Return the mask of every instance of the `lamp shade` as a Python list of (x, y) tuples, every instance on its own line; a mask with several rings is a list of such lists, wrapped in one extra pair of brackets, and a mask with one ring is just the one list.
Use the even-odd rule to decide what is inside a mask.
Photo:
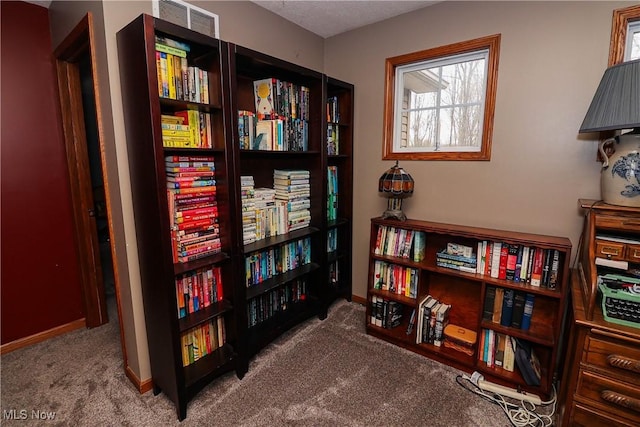
[(609, 67), (604, 74), (579, 131), (580, 133), (627, 129), (640, 127), (640, 60), (635, 60), (622, 63)]
[(395, 197), (408, 197), (413, 193), (414, 187), (414, 181), (411, 175), (398, 166), (397, 160), (395, 165), (383, 173), (379, 180), (379, 192), (386, 193), (390, 193), (390, 196)]

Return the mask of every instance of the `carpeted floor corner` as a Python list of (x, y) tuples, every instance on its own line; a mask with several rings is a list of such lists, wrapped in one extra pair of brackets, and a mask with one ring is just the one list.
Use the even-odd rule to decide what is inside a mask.
[[(251, 361), (248, 372), (241, 381), (233, 374), (228, 374), (209, 385), (189, 403), (186, 420), (178, 422), (173, 404), (163, 395), (139, 394), (124, 374), (117, 321), (96, 329), (76, 331), (2, 356), (0, 360), (2, 425), (117, 426), (159, 426), (170, 425), (193, 426), (331, 426), (506, 426), (511, 425), (500, 408), (465, 390), (456, 383), (457, 370), (366, 335), (364, 325), (365, 309), (359, 304), (339, 301), (332, 306), (326, 320), (312, 319), (288, 332), (270, 345)], [(33, 411), (56, 412), (52, 420), (44, 421), (31, 418)], [(28, 412), (26, 420), (9, 420), (11, 410)]]

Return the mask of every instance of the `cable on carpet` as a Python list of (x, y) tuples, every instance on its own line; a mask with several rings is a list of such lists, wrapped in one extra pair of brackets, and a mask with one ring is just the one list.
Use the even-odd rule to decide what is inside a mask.
[(462, 387), (486, 400), (499, 406), (503, 411), (511, 423), (515, 427), (548, 427), (553, 425), (553, 419), (556, 409), (556, 403), (557, 399), (555, 385), (553, 387), (553, 393), (552, 398), (548, 401), (543, 401), (540, 406), (551, 406), (551, 412), (548, 414), (537, 414), (535, 404), (525, 401), (520, 401), (519, 404), (507, 401), (504, 396), (498, 394), (486, 392), (473, 383), (467, 375), (456, 375), (456, 382)]

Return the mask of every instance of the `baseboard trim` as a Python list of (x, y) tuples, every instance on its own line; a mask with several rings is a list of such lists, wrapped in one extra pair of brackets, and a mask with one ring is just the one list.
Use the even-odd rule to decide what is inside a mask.
[(152, 378), (144, 381), (141, 381), (137, 376), (131, 369), (128, 365), (125, 369), (125, 374), (133, 384), (141, 395), (145, 393), (152, 390), (153, 386)]
[(353, 302), (358, 303), (362, 305), (366, 306), (367, 302), (366, 298), (364, 298), (354, 295), (352, 295), (352, 298), (351, 298)]
[(84, 317), (66, 324), (58, 326), (48, 330), (37, 333), (33, 335), (21, 338), (2, 345), (0, 347), (0, 355), (3, 355), (12, 351), (29, 346), (72, 331), (77, 329), (86, 328), (86, 321)]

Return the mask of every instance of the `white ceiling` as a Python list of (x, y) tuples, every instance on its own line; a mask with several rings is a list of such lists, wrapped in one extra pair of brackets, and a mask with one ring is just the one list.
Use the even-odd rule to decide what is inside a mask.
[[(407, 1), (383, 0), (353, 0), (347, 1), (325, 0), (252, 0), (252, 2), (324, 38), (329, 37), (425, 7), (440, 2), (436, 1), (411, 0)], [(51, 0), (26, 0), (27, 2), (46, 7), (50, 6)]]
[(417, 0), (405, 1), (383, 0), (368, 1), (364, 0), (346, 1), (324, 0), (277, 0), (273, 1), (265, 0), (252, 0), (252, 2), (324, 38), (330, 37), (351, 30), (393, 17), (437, 3), (439, 1), (423, 1)]

